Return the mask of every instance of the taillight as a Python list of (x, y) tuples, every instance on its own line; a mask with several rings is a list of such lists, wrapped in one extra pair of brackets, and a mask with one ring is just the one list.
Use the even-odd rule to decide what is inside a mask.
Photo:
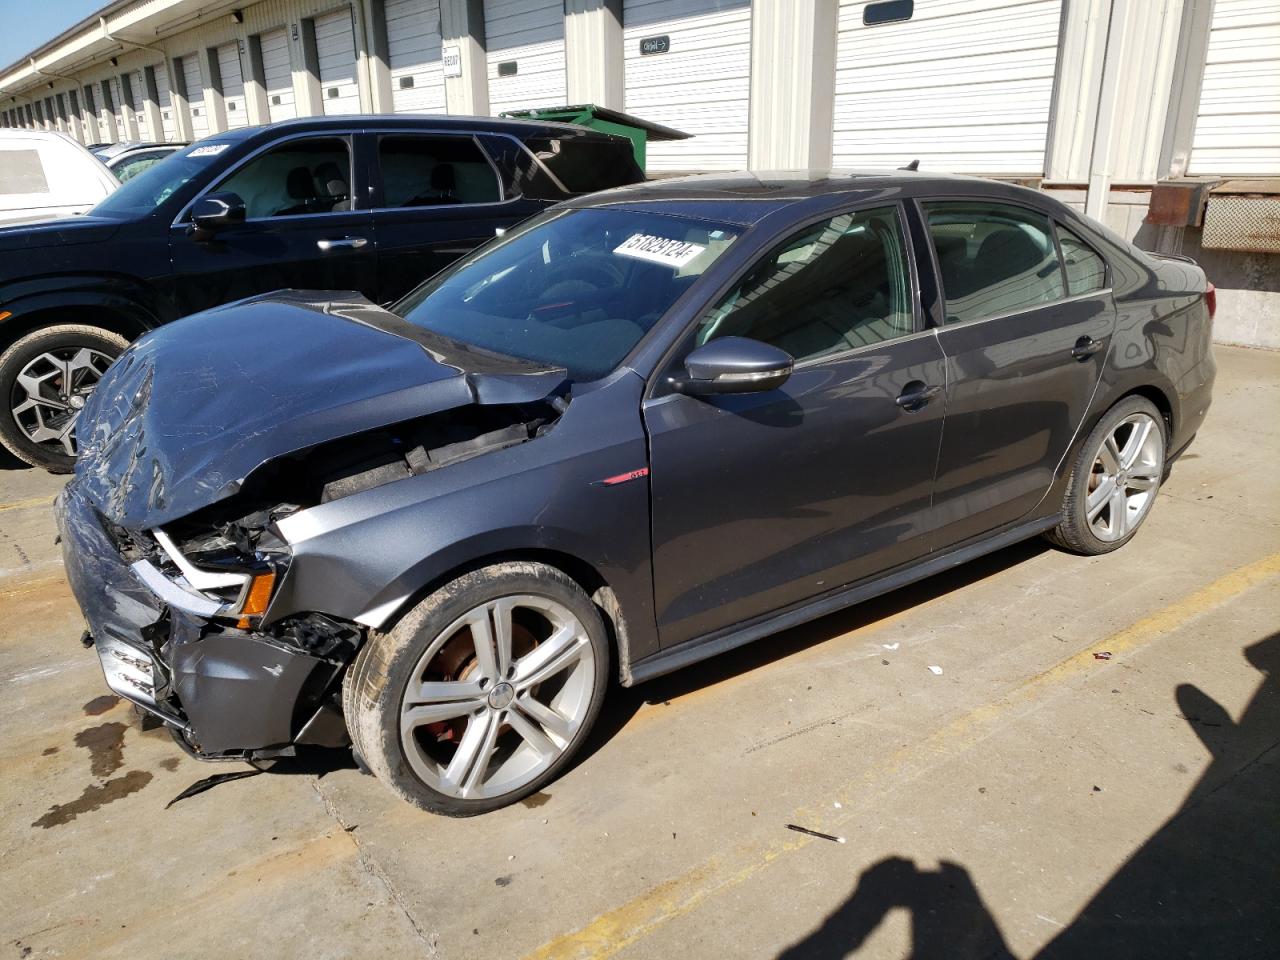
[(1205, 294), (1205, 300), (1210, 320), (1213, 320), (1216, 312), (1216, 288), (1214, 284), (1209, 281)]

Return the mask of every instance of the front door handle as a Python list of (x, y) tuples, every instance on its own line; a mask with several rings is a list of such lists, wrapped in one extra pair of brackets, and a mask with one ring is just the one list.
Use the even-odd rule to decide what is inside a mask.
[(338, 239), (324, 239), (317, 241), (317, 246), (320, 251), (325, 252), (342, 249), (361, 249), (368, 245), (368, 239), (361, 237), (346, 237)]
[(914, 412), (920, 410), (930, 402), (940, 393), (942, 388), (937, 385), (927, 385), (922, 381), (914, 380), (907, 383), (895, 401), (898, 406), (908, 412)]
[(1096, 340), (1091, 337), (1086, 335), (1079, 338), (1076, 342), (1071, 351), (1071, 356), (1078, 361), (1083, 362), (1101, 351), (1105, 345), (1104, 341)]

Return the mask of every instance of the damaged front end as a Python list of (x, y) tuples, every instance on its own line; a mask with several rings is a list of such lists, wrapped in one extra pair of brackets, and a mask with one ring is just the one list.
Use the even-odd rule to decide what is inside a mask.
[[(108, 372), (85, 411), (83, 457), (56, 507), (69, 581), (83, 611), (110, 689), (166, 723), (189, 752), (203, 759), (263, 759), (291, 754), (299, 744), (343, 746), (349, 743), (341, 712), (341, 677), (365, 639), (365, 625), (279, 602), (295, 558), (278, 524), (309, 509), (532, 440), (551, 428), (565, 408), (563, 371), (487, 356), (467, 359), (450, 355), (447, 342), (418, 342), (399, 320), (360, 300), (309, 302), (296, 298), (247, 304), (178, 322), (141, 340)], [(209, 333), (233, 339), (265, 325), (281, 353), (237, 360), (226, 374), (208, 371)], [(299, 368), (290, 340), (335, 357), (320, 367)], [(366, 375), (375, 368), (381, 372), (381, 396)]]

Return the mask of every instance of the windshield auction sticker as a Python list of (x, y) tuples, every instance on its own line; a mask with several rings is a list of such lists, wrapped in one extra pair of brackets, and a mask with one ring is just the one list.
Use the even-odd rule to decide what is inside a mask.
[(683, 241), (643, 234), (635, 234), (614, 249), (615, 254), (656, 263), (676, 268), (683, 267), (704, 251), (705, 246)]
[(196, 157), (215, 156), (226, 150), (230, 144), (215, 144), (198, 147), (188, 153), (188, 157)]

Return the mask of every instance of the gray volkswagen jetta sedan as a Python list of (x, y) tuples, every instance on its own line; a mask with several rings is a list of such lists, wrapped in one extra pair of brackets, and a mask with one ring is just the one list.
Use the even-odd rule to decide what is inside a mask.
[(81, 459), (56, 507), (68, 573), (110, 688), (167, 724), (180, 745), (198, 758), (266, 761), (308, 744), (347, 747), (394, 792), (426, 809), (459, 816), (495, 809), (537, 790), (564, 769), (587, 735), (611, 684), (636, 684), (1040, 533), (1076, 553), (1103, 554), (1127, 543), (1148, 515), (1172, 460), (1196, 434), (1211, 400), (1213, 287), (1191, 261), (1148, 255), (1041, 193), (998, 183), (899, 171), (861, 174), (698, 177), (624, 188), (565, 203), (498, 237), (385, 310), (353, 294), (283, 292), (216, 308), (143, 336), (109, 370), (80, 415)]

